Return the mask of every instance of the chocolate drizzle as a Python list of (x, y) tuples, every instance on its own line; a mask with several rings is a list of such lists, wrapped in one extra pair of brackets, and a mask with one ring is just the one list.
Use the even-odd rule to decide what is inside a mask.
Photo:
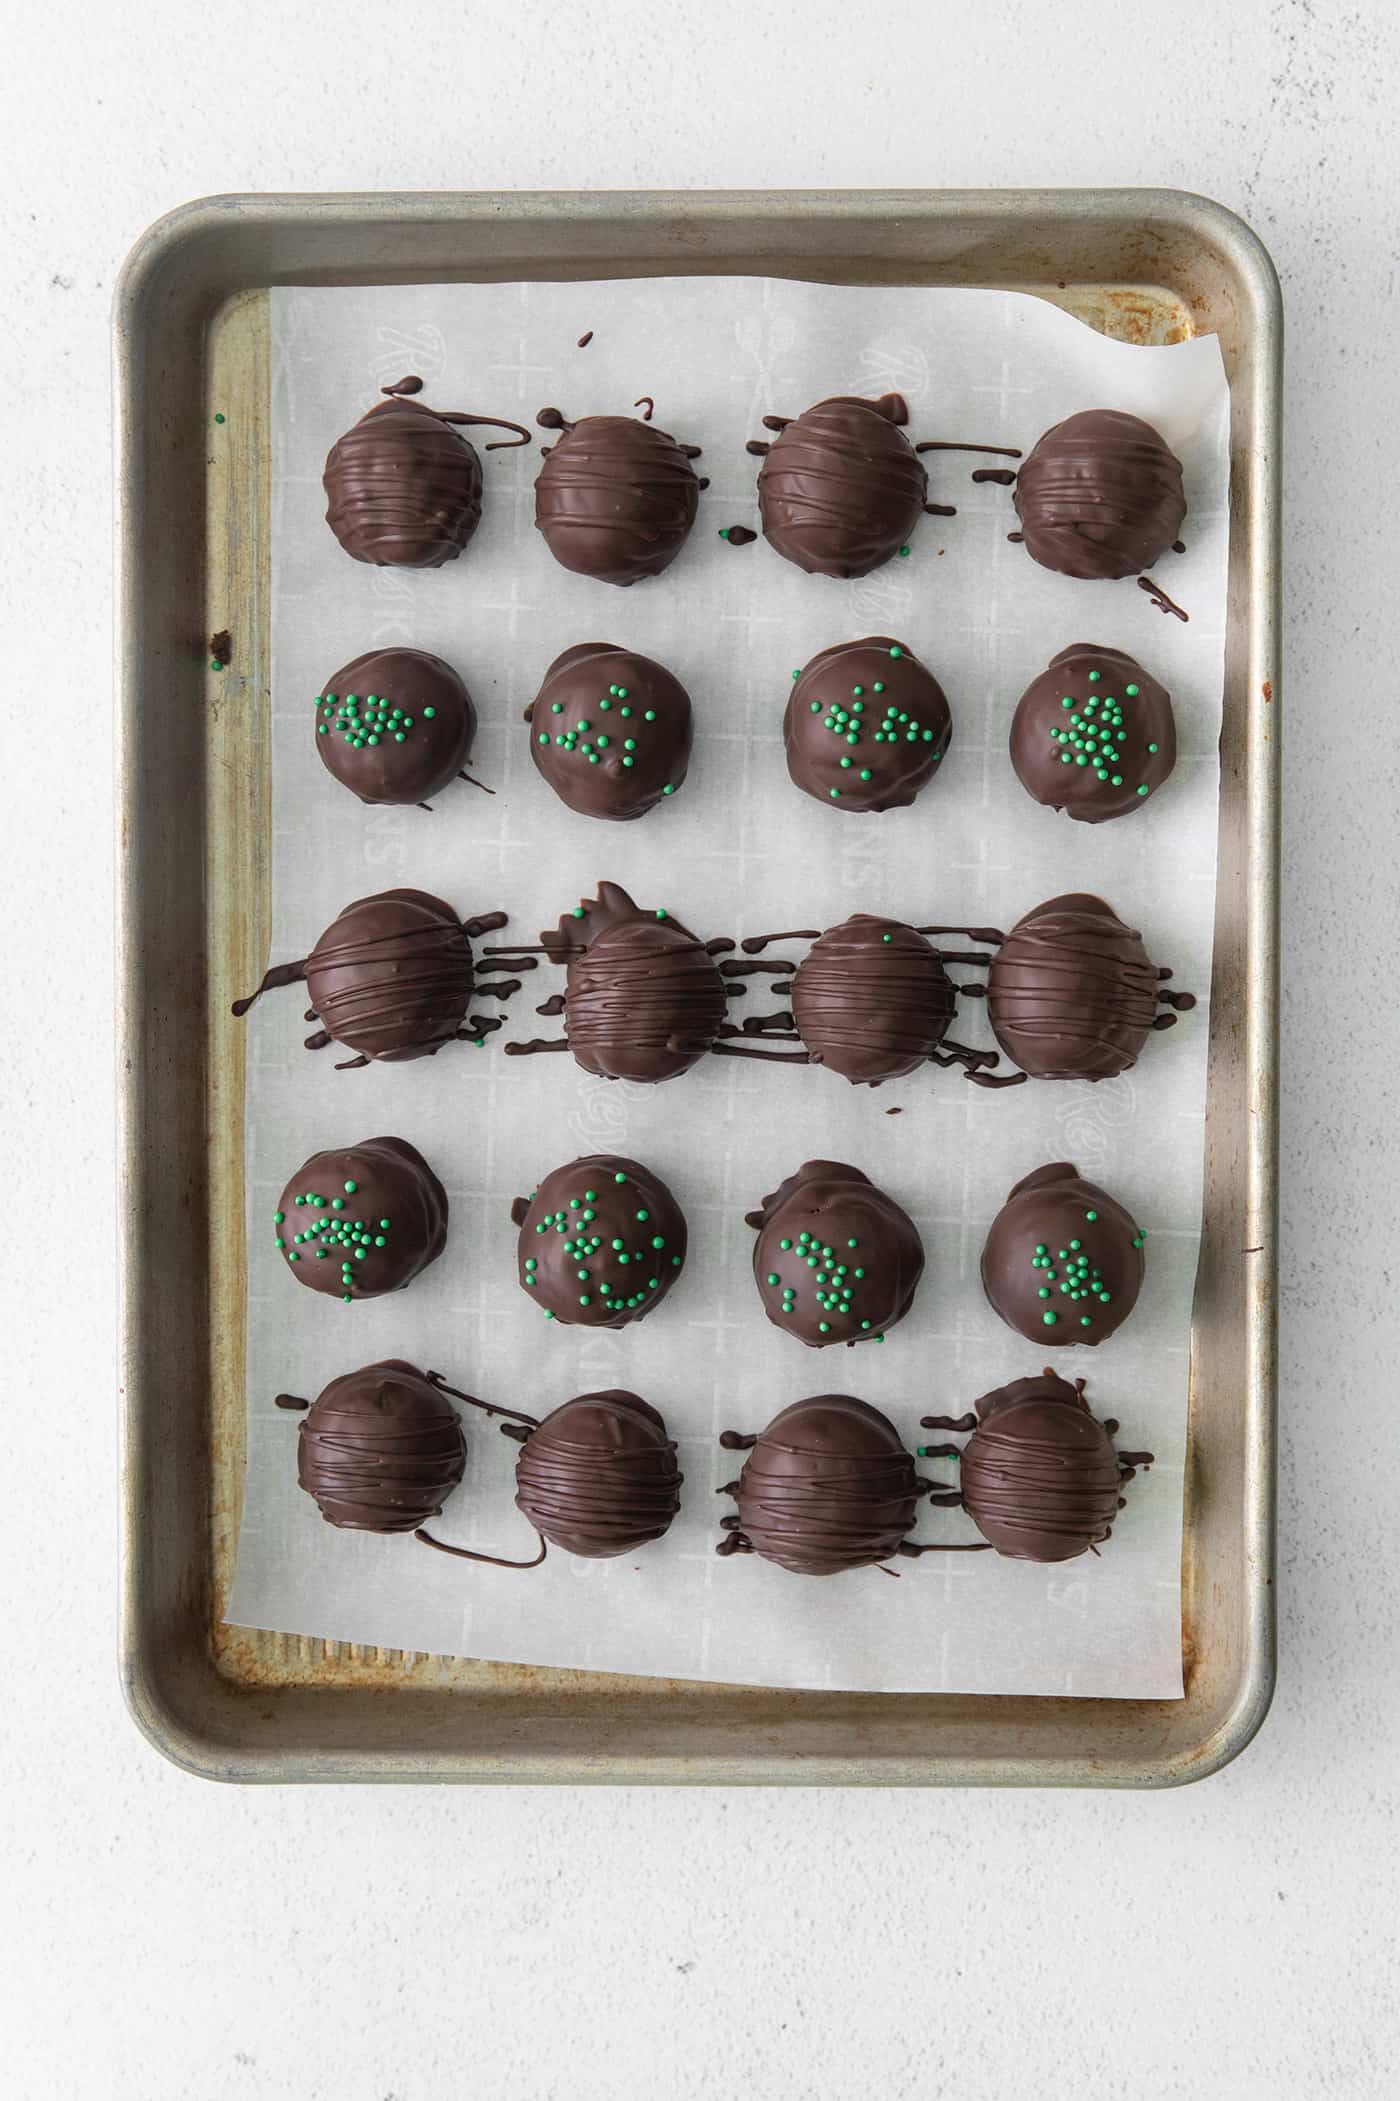
[(919, 1551), (903, 1544), (916, 1519), (918, 1502), (931, 1485), (921, 1480), (893, 1425), (880, 1411), (849, 1395), (813, 1395), (782, 1410), (759, 1436), (723, 1433), (721, 1447), (749, 1452), (739, 1477), (718, 1492), (735, 1496), (738, 1513), (721, 1520), (727, 1535), (716, 1550), (723, 1556), (750, 1551), (797, 1574), (827, 1576), (883, 1562), (899, 1554)]
[(344, 550), (356, 560), (378, 566), (438, 567), (459, 556), (481, 521), (482, 460), (459, 426), (493, 426), (516, 432), (518, 443), (529, 443), (529, 431), (508, 419), (434, 410), (402, 396), (409, 382), (403, 381), (336, 442), (326, 461), (323, 480), (328, 501), (327, 520)]
[(1157, 609), (1163, 613), (1172, 615), (1184, 623), (1189, 622), (1189, 615), (1167, 595), (1158, 583), (1146, 576), (1140, 576), (1137, 580), (1138, 587), (1148, 593)]
[(956, 989), (945, 968), (945, 956), (912, 926), (875, 915), (857, 914), (822, 935), (798, 966), (791, 990), (795, 1022), (813, 1063), (824, 1065), (854, 1084), (874, 1086), (911, 1072), (926, 1061), (972, 1069), (998, 1062), (995, 1053), (971, 1050), (945, 1040), (956, 1010)]
[(757, 485), (763, 532), (776, 551), (805, 571), (840, 578), (861, 577), (890, 559), (911, 539), (927, 497), (927, 475), (903, 431), (910, 415), (904, 397), (891, 393), (877, 400), (837, 396), (819, 402), (795, 419), (763, 418), (766, 427), (779, 431), (770, 447), (751, 441), (748, 450), (764, 454)]
[(1173, 1025), (1175, 1014), (1158, 1015), (1158, 1003), (1185, 1010), (1195, 1004), (1194, 995), (1161, 992), (1161, 973), (1148, 957), (1139, 934), (1123, 924), (1101, 898), (1074, 892), (1041, 903), (1011, 929), (989, 969), (987, 989), (989, 1019), (999, 1044), (1024, 1073), (1036, 1078), (1098, 1080), (1115, 1077), (1134, 1064), (1151, 1030)]
[(507, 915), (493, 912), (462, 923), (450, 905), (426, 892), (400, 888), (355, 901), (323, 932), (308, 958), (268, 969), (257, 992), (234, 1003), (233, 1014), (242, 1016), (264, 992), (305, 979), (311, 996), (311, 1010), (324, 1026), (306, 1045), (316, 1049), (332, 1038), (360, 1054), (354, 1062), (405, 1060), (435, 1054), (447, 1041), (479, 1041), (500, 1022), (476, 1015), (462, 1028), (474, 990), (502, 993), (504, 986), (477, 985), (469, 937), (504, 926)]
[(329, 1382), (303, 1419), (298, 1431), (298, 1477), (301, 1487), (313, 1497), (327, 1522), (341, 1528), (386, 1533), (414, 1531), (426, 1518), (438, 1514), (463, 1475), (467, 1449), (458, 1413), (430, 1379), (404, 1359), (379, 1361)]
[(566, 965), (565, 1038), (557, 1043), (506, 1044), (507, 1055), (522, 1055), (539, 1050), (568, 1048), (583, 1069), (601, 1077), (655, 1083), (681, 1074), (713, 1047), (725, 1015), (725, 989), (720, 970), (704, 944), (665, 911), (644, 912), (618, 884), (601, 882), (595, 900), (587, 900), (540, 937), (549, 958)]
[(632, 1552), (664, 1535), (680, 1506), (679, 1490), (684, 1478), (676, 1464), (676, 1447), (659, 1412), (633, 1392), (613, 1389), (583, 1394), (563, 1404), (524, 1436), (516, 1470), (516, 1503), (535, 1529), (553, 1545), (583, 1558), (608, 1558)]
[(1174, 542), (1186, 512), (1181, 464), (1154, 427), (1135, 416), (1112, 410), (1092, 410), (1073, 415), (1044, 432), (1020, 471), (1014, 499), (1029, 555), (1044, 567), (1081, 579), (1120, 579), (1152, 565)]
[(540, 410), (536, 422), (563, 434), (548, 452), (536, 482), (536, 524), (556, 560), (567, 569), (621, 586), (663, 573), (678, 554), (695, 520), (700, 485), (690, 462), (699, 448), (682, 445), (652, 423), (622, 416), (592, 416), (570, 423), (556, 407)]
[(1112, 1438), (1118, 1424), (1096, 1420), (1083, 1397), (1085, 1380), (1068, 1383), (1047, 1367), (1040, 1376), (1017, 1380), (978, 1399), (974, 1417), (922, 1417), (923, 1427), (974, 1431), (960, 1456), (961, 1503), (989, 1544), (1001, 1555), (1049, 1564), (1074, 1558), (1108, 1540), (1121, 1501), (1121, 1488), (1153, 1460), (1150, 1453), (1115, 1453)]

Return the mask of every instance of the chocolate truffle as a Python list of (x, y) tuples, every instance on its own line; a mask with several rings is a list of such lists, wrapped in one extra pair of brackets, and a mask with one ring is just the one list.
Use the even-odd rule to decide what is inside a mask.
[(1111, 410), (1092, 410), (1074, 415), (1046, 430), (1019, 471), (1014, 497), (1026, 550), (1041, 566), (1080, 579), (1121, 579), (1151, 566), (1176, 540), (1186, 511), (1181, 464), (1154, 427), (1133, 415)]
[(815, 1160), (805, 1163), (745, 1219), (758, 1233), (753, 1256), (754, 1276), (769, 1320), (811, 1348), (878, 1340), (909, 1311), (925, 1263), (921, 1239), (908, 1213), (857, 1169), (838, 1161)]
[(911, 1072), (936, 1055), (955, 1013), (955, 989), (937, 950), (911, 926), (875, 915), (857, 914), (821, 935), (800, 963), (792, 981), (792, 1012), (812, 1063), (826, 1066), (854, 1084), (873, 1086)]
[(664, 572), (679, 553), (696, 517), (700, 483), (690, 463), (699, 448), (684, 446), (651, 423), (627, 416), (589, 416), (570, 423), (555, 410), (543, 410), (537, 421), (562, 433), (545, 457), (535, 485), (536, 523), (556, 561), (569, 570), (623, 587)]
[(325, 1520), (338, 1527), (384, 1533), (411, 1532), (440, 1510), (465, 1473), (466, 1444), (458, 1414), (439, 1387), (413, 1365), (391, 1358), (331, 1380), (304, 1417), (299, 1428), (298, 1476), (301, 1487), (315, 1499)]
[(350, 1300), (374, 1298), (405, 1287), (441, 1253), (446, 1238), (448, 1203), (441, 1183), (416, 1148), (398, 1137), (370, 1138), (346, 1149), (324, 1151), (311, 1156), (285, 1186), (274, 1214), (275, 1244), (298, 1281), (320, 1292)]
[(516, 1504), (536, 1530), (551, 1543), (581, 1558), (607, 1558), (635, 1551), (665, 1534), (680, 1506), (679, 1489), (684, 1478), (676, 1464), (676, 1448), (657, 1409), (631, 1391), (608, 1390), (584, 1394), (562, 1405), (525, 1435), (516, 1470)]
[(877, 812), (908, 805), (934, 775), (951, 739), (951, 718), (946, 698), (936, 679), (904, 645), (884, 635), (833, 646), (815, 656), (795, 677), (783, 725), (789, 777), (803, 792), (844, 812)]
[(601, 882), (596, 900), (586, 900), (540, 936), (547, 955), (568, 967), (563, 1004), (566, 1036), (549, 1043), (507, 1044), (509, 1055), (527, 1055), (542, 1049), (570, 1049), (581, 1068), (599, 1077), (655, 1084), (685, 1072), (713, 1046), (725, 1019), (726, 989), (709, 949), (665, 910), (643, 911), (617, 883)]
[[(234, 1015), (243, 1015), (265, 991), (305, 980), (320, 1033), (307, 1040), (310, 1049), (335, 1039), (360, 1055), (353, 1063), (406, 1060), (435, 1054), (445, 1043), (461, 1040), (477, 1043), (500, 1022), (476, 1015), (462, 1028), (473, 993), (506, 995), (519, 981), (478, 986), (469, 937), (503, 926), (507, 916), (496, 912), (463, 922), (444, 900), (419, 890), (397, 889), (363, 898), (346, 907), (323, 933), (306, 959), (269, 968), (257, 992), (233, 1004)], [(485, 971), (511, 966), (486, 963)]]
[(902, 430), (909, 417), (908, 405), (898, 393), (878, 398), (834, 397), (819, 402), (795, 419), (764, 419), (779, 432), (768, 449), (756, 483), (764, 535), (779, 554), (805, 571), (840, 578), (860, 577), (889, 560), (909, 541), (928, 495), (926, 471)]
[(1172, 1026), (1177, 1016), (1158, 1012), (1159, 1000), (1183, 1009), (1195, 1005), (1192, 995), (1162, 993), (1159, 980), (1170, 975), (1150, 962), (1138, 931), (1126, 927), (1100, 897), (1076, 893), (1053, 898), (1030, 911), (1012, 928), (991, 963), (988, 975), (988, 1012), (994, 1034), (1007, 1055), (1032, 1078), (1098, 1080), (1115, 1077), (1134, 1065), (1150, 1031)]
[(1082, 1179), (1071, 1163), (1045, 1165), (1015, 1184), (990, 1230), (981, 1257), (981, 1276), (986, 1298), (1004, 1322), (1029, 1339), (1045, 1345), (1098, 1345), (1115, 1332), (1135, 1306), (1144, 1277), (1144, 1235), (1125, 1208), (1100, 1188)]
[(447, 787), (469, 762), (476, 725), (476, 711), (464, 682), (445, 660), (424, 651), (392, 648), (367, 652), (335, 672), (315, 702), (316, 747), (327, 770), (365, 804), (418, 804)]
[(686, 778), (692, 739), (691, 705), (687, 692), (666, 668), (645, 656), (607, 644), (588, 643), (566, 650), (551, 663), (537, 698), (524, 713), (531, 726), (530, 749), (537, 770), (567, 806), (583, 815), (616, 820), (636, 819), (676, 791)]
[(885, 1561), (896, 1555), (916, 1519), (918, 1500), (927, 1491), (891, 1422), (868, 1403), (846, 1395), (820, 1395), (801, 1400), (782, 1410), (759, 1437), (726, 1431), (719, 1442), (726, 1449), (748, 1451), (739, 1479), (719, 1491), (736, 1497), (737, 1514), (721, 1521), (729, 1537), (718, 1546), (721, 1554), (751, 1551), (797, 1574), (825, 1576)]
[(1100, 823), (1137, 809), (1170, 776), (1176, 757), (1175, 727), (1169, 693), (1127, 654), (1095, 645), (1075, 644), (1061, 652), (1027, 688), (1016, 709), (1010, 732), (1010, 758), (1020, 781), (1034, 799), (1087, 823)]
[(956, 1420), (945, 1417), (923, 1418), (926, 1428), (973, 1429), (960, 1457), (961, 1502), (985, 1539), (1001, 1555), (1044, 1563), (1070, 1560), (1108, 1539), (1122, 1499), (1121, 1488), (1138, 1467), (1152, 1464), (1151, 1453), (1116, 1454), (1112, 1440), (1118, 1423), (1097, 1421), (1083, 1398), (1084, 1380), (1068, 1383), (1047, 1367), (1039, 1376), (1017, 1380), (975, 1401), (975, 1414)]
[(459, 556), (475, 532), (481, 516), (482, 472), (480, 457), (459, 426), (490, 425), (519, 432), (518, 443), (529, 443), (529, 431), (504, 419), (435, 411), (420, 402), (394, 396), (376, 405), (336, 442), (326, 461), (323, 480), (328, 503), (327, 520), (344, 550), (356, 560), (378, 566), (438, 567)]
[(510, 1216), (519, 1229), (517, 1254), (519, 1282), (549, 1318), (565, 1325), (619, 1328), (645, 1316), (663, 1299), (681, 1272), (687, 1248), (686, 1220), (665, 1182), (636, 1161), (614, 1155), (585, 1156), (551, 1172), (529, 1198), (517, 1198)]

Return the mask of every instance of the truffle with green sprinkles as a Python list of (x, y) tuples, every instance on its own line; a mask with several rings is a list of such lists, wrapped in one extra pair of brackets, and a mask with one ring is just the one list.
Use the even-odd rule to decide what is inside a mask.
[(562, 1325), (620, 1328), (646, 1316), (665, 1296), (682, 1272), (687, 1246), (686, 1219), (666, 1183), (650, 1169), (627, 1157), (603, 1155), (581, 1157), (551, 1172), (530, 1196), (517, 1198), (510, 1211), (518, 1230), (517, 1263), (519, 1283), (544, 1317)]
[(936, 773), (951, 741), (951, 712), (940, 684), (907, 646), (882, 635), (827, 647), (793, 676), (783, 725), (788, 771), (798, 789), (829, 807), (844, 812), (879, 812), (911, 804)]
[(1037, 801), (1083, 822), (1100, 823), (1142, 807), (1169, 778), (1176, 760), (1176, 738), (1169, 692), (1129, 655), (1100, 645), (1076, 644), (1060, 652), (1024, 692), (1013, 717), (1009, 743), (1011, 762), (1024, 788)]
[(470, 761), (477, 720), (472, 698), (458, 673), (440, 657), (419, 650), (391, 648), (362, 654), (333, 674), (312, 704), (314, 743), (327, 770), (366, 805), (423, 805), (459, 777)]
[(1006, 1324), (1028, 1339), (1052, 1347), (1099, 1344), (1111, 1337), (1134, 1308), (1145, 1276), (1144, 1234), (1127, 1210), (1107, 1192), (1082, 1178), (1070, 1162), (1046, 1164), (1015, 1185), (990, 1229), (981, 1257), (981, 1277), (988, 1302)]
[(441, 1253), (446, 1237), (449, 1204), (443, 1186), (420, 1153), (404, 1139), (384, 1136), (313, 1155), (292, 1175), (273, 1212), (273, 1244), (278, 1257), (302, 1285), (345, 1301), (372, 1298), (404, 1288)]
[(537, 771), (566, 805), (581, 815), (620, 821), (637, 819), (674, 793), (686, 779), (692, 741), (692, 710), (687, 691), (668, 669), (649, 658), (611, 644), (584, 643), (565, 651), (550, 664), (537, 697), (525, 711), (531, 754)]
[(924, 1252), (918, 1231), (904, 1209), (857, 1168), (841, 1162), (818, 1159), (806, 1162), (745, 1218), (757, 1233), (752, 1264), (760, 1298), (769, 1320), (810, 1348), (878, 1341), (909, 1311), (924, 1267)]

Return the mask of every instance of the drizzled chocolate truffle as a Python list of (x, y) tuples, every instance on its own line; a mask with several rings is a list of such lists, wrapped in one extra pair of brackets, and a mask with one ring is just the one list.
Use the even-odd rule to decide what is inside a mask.
[(301, 1487), (314, 1498), (325, 1520), (337, 1527), (383, 1533), (411, 1532), (440, 1510), (465, 1473), (466, 1444), (458, 1414), (438, 1386), (412, 1364), (391, 1358), (331, 1380), (304, 1417), (299, 1428), (298, 1477)]
[(1175, 1013), (1158, 1013), (1159, 1000), (1184, 1010), (1194, 1005), (1193, 995), (1162, 993), (1159, 982), (1170, 974), (1151, 963), (1138, 932), (1124, 925), (1101, 898), (1077, 892), (1051, 899), (1025, 915), (1011, 930), (988, 968), (988, 1012), (994, 1034), (1008, 1056), (1032, 1078), (1100, 1080), (1117, 1076), (1134, 1064), (1150, 1032), (1174, 1025)]
[(446, 1237), (448, 1206), (445, 1190), (422, 1155), (404, 1140), (387, 1135), (314, 1155), (290, 1178), (274, 1212), (275, 1244), (296, 1279), (314, 1290), (351, 1300), (377, 1297), (405, 1287), (441, 1253)]
[(811, 1348), (878, 1340), (909, 1311), (924, 1265), (923, 1245), (912, 1220), (897, 1203), (856, 1168), (836, 1161), (815, 1160), (805, 1163), (745, 1219), (758, 1233), (752, 1258), (755, 1278), (767, 1318)]
[(906, 646), (882, 635), (829, 647), (794, 675), (783, 726), (789, 777), (805, 793), (842, 811), (877, 812), (910, 804), (935, 773), (950, 743), (952, 718), (940, 684)]
[(1175, 727), (1169, 693), (1132, 658), (1117, 650), (1078, 643), (1061, 652), (1024, 692), (1014, 715), (1010, 735), (1010, 758), (1020, 781), (1034, 799), (1084, 822), (1100, 823), (1138, 808), (1170, 776), (1176, 757)]
[(606, 1558), (629, 1553), (663, 1536), (679, 1508), (683, 1476), (676, 1466), (676, 1447), (659, 1412), (636, 1394), (622, 1389), (587, 1393), (563, 1404), (525, 1435), (516, 1470), (516, 1503), (535, 1529), (552, 1544), (583, 1558)]
[(1045, 1165), (1015, 1184), (990, 1230), (981, 1257), (981, 1279), (989, 1304), (1010, 1327), (1042, 1345), (1096, 1345), (1108, 1339), (1134, 1309), (1145, 1273), (1144, 1234), (1121, 1204), (1103, 1190), (1081, 1178), (1071, 1163)]
[(326, 769), (365, 804), (419, 804), (449, 785), (469, 762), (476, 728), (476, 711), (464, 682), (445, 660), (424, 651), (391, 648), (366, 652), (335, 672), (315, 702), (316, 747)]
[(551, 408), (536, 418), (541, 425), (562, 433), (545, 457), (535, 485), (536, 523), (555, 559), (567, 569), (623, 587), (664, 572), (679, 553), (696, 517), (700, 483), (690, 463), (700, 448), (682, 445), (652, 423), (625, 416), (590, 416), (571, 423)]
[[(462, 426), (487, 425), (519, 432), (518, 443), (529, 443), (529, 432), (507, 420), (455, 412), (439, 412), (386, 388), (391, 397), (375, 406), (338, 440), (327, 457), (323, 481), (328, 503), (327, 520), (344, 550), (356, 560), (378, 566), (439, 567), (462, 553), (476, 529), (481, 517), (482, 467), (476, 448), (462, 433)], [(398, 383), (406, 391), (417, 391), (406, 382)]]
[(855, 1084), (874, 1086), (911, 1072), (936, 1055), (955, 1013), (955, 989), (937, 950), (911, 926), (875, 915), (857, 914), (821, 935), (800, 963), (792, 980), (792, 1013), (813, 1064), (823, 1065)]
[(619, 884), (601, 882), (596, 899), (586, 900), (540, 936), (547, 955), (568, 967), (563, 1003), (566, 1036), (551, 1043), (507, 1044), (509, 1055), (527, 1055), (542, 1049), (569, 1049), (583, 1069), (600, 1077), (654, 1083), (682, 1074), (713, 1047), (725, 1018), (726, 989), (709, 949), (664, 909), (642, 910)]
[(1121, 1489), (1138, 1467), (1152, 1464), (1151, 1453), (1116, 1453), (1112, 1441), (1119, 1424), (1095, 1419), (1083, 1397), (1084, 1380), (1067, 1383), (1047, 1367), (1039, 1376), (1017, 1380), (978, 1399), (968, 1417), (924, 1417), (924, 1427), (974, 1431), (960, 1455), (961, 1502), (985, 1539), (1001, 1555), (1044, 1563), (1073, 1559), (1108, 1539), (1122, 1499)]
[[(269, 968), (257, 992), (233, 1004), (234, 1015), (243, 1015), (265, 991), (305, 980), (321, 1032), (308, 1040), (308, 1048), (320, 1048), (333, 1038), (359, 1054), (356, 1063), (404, 1060), (433, 1055), (451, 1041), (482, 1042), (485, 1032), (500, 1026), (497, 1020), (475, 1016), (462, 1028), (473, 993), (501, 995), (518, 988), (518, 981), (479, 986), (469, 938), (505, 925), (505, 914), (493, 913), (463, 922), (451, 906), (429, 893), (401, 888), (356, 900), (324, 931), (306, 959)], [(483, 971), (507, 967), (486, 962)]]
[(805, 571), (840, 578), (860, 577), (887, 561), (909, 541), (928, 495), (926, 471), (904, 434), (910, 411), (902, 396), (889, 393), (878, 400), (837, 396), (819, 402), (795, 419), (764, 418), (778, 434), (767, 451), (756, 481), (764, 536), (779, 554)]
[(688, 1244), (685, 1218), (666, 1184), (641, 1164), (615, 1155), (582, 1157), (549, 1173), (530, 1197), (516, 1199), (510, 1215), (519, 1232), (517, 1255), (519, 1282), (548, 1318), (565, 1325), (619, 1328), (645, 1316), (663, 1299), (681, 1272)]
[(1154, 427), (1129, 413), (1095, 409), (1074, 415), (1046, 430), (1018, 472), (1014, 497), (1026, 550), (1043, 567), (1080, 579), (1121, 579), (1148, 568), (1175, 542), (1186, 512), (1181, 464)]
[(719, 1439), (724, 1449), (748, 1451), (739, 1479), (719, 1492), (735, 1496), (738, 1513), (721, 1521), (728, 1535), (716, 1550), (722, 1554), (751, 1551), (797, 1574), (826, 1576), (888, 1560), (897, 1553), (915, 1521), (919, 1498), (927, 1491), (892, 1423), (866, 1402), (847, 1395), (820, 1395), (801, 1400), (782, 1410), (759, 1436), (727, 1432)]
[(685, 689), (666, 668), (645, 656), (607, 644), (588, 643), (566, 650), (551, 663), (537, 698), (525, 712), (534, 766), (567, 806), (583, 815), (618, 820), (636, 819), (676, 791), (686, 778), (692, 739), (691, 703)]

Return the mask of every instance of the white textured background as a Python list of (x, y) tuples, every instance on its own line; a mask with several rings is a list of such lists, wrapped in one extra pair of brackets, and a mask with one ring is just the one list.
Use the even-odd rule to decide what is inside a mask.
[[(0, 2087), (17, 2098), (608, 2101), (616, 2097), (1111, 2097), (1388, 2097), (1399, 2075), (1395, 1777), (1398, 1520), (1394, 1115), (1367, 1116), (1393, 1082), (1397, 968), (1395, 587), (1398, 8), (1389, 0), (1263, 4), (897, 0), (865, 13), (819, 1), (480, 6), (57, 0), (7, 15), (2, 84), (6, 309), (0, 338), (5, 640), (4, 999), (3, 1520), (0, 1524)], [(154, 215), (200, 192), (245, 188), (1139, 183), (1204, 189), (1249, 217), (1281, 266), (1289, 316), (1281, 1691), (1258, 1743), (1224, 1775), (1169, 1796), (218, 1791), (161, 1765), (121, 1715), (113, 1665), (115, 1519), (111, 1211), (108, 307), (119, 258)]]

